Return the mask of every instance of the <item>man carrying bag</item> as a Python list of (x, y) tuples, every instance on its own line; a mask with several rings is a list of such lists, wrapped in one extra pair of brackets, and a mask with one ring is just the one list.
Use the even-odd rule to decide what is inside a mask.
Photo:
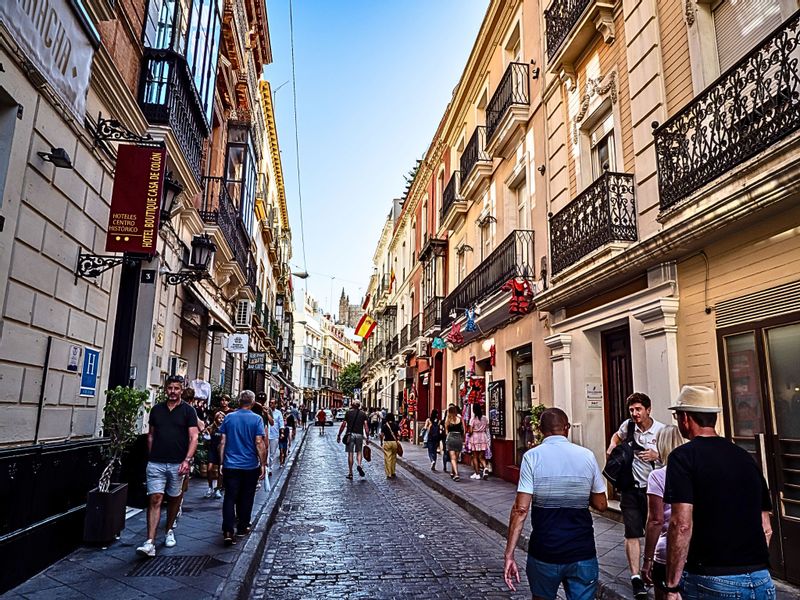
[[(354, 452), (357, 457), (357, 470), (360, 476), (364, 477), (365, 473), (362, 467), (363, 449), (364, 441), (369, 438), (368, 422), (368, 418), (365, 412), (361, 410), (360, 400), (353, 400), (350, 409), (345, 416), (337, 436), (337, 442), (343, 441), (345, 445), (348, 456), (348, 473), (347, 478), (352, 480), (353, 459)], [(342, 433), (346, 429), (344, 440), (342, 440)]]

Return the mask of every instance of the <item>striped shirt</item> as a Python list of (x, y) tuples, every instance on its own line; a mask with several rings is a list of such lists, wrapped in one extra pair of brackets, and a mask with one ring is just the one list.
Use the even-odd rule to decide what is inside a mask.
[(518, 491), (533, 495), (531, 511), (532, 529), (528, 553), (538, 560), (553, 564), (564, 564), (591, 559), (596, 556), (592, 518), (588, 508), (591, 493), (606, 493), (606, 484), (593, 453), (587, 449), (571, 443), (565, 436), (552, 435), (545, 438), (542, 444), (526, 452), (521, 465)]

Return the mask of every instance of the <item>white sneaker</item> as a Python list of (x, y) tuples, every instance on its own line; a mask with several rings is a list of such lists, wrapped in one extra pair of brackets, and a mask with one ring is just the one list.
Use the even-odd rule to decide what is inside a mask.
[(221, 499), (223, 498), (223, 494), (221, 490), (216, 490), (213, 495), (215, 499)]
[(210, 487), (207, 491), (204, 496), (204, 498), (210, 498), (214, 497), (214, 489)]
[(175, 546), (177, 542), (175, 538), (174, 531), (171, 529), (167, 532), (165, 540), (165, 545), (167, 548), (171, 548)]
[(478, 474), (472, 474), (470, 477), (470, 479), (477, 480), (477, 479), (481, 479), (481, 476)]
[(136, 549), (137, 554), (148, 557), (155, 557), (156, 553), (156, 549), (154, 543), (149, 539), (144, 542), (144, 544)]

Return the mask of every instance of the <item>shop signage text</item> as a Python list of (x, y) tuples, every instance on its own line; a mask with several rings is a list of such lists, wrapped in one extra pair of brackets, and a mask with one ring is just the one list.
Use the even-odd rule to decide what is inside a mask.
[(247, 355), (247, 361), (246, 366), (247, 370), (258, 371), (264, 371), (266, 368), (266, 352), (249, 352)]
[(225, 349), (232, 354), (245, 354), (248, 352), (249, 338), (248, 334), (237, 334), (228, 335), (227, 342)]
[(106, 252), (128, 252), (152, 255), (156, 252), (162, 191), (166, 152), (164, 148), (129, 145), (121, 145), (118, 152), (106, 243)]
[(500, 439), (505, 439), (506, 435), (505, 418), (505, 380), (496, 380), (489, 383), (488, 394), (488, 414), (490, 434), (494, 437)]

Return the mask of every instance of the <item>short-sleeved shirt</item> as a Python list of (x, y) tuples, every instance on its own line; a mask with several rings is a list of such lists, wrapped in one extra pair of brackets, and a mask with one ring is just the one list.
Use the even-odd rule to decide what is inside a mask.
[(197, 414), (194, 408), (182, 400), (171, 410), (167, 407), (167, 402), (159, 402), (150, 410), (149, 423), (153, 430), (153, 440), (149, 458), (150, 462), (167, 463), (175, 464), (183, 462), (187, 457), (189, 446), (189, 431), (191, 427), (197, 428)]
[(272, 425), (269, 425), (269, 440), (275, 440), (279, 439), (279, 435), (280, 431), (284, 426), (284, 420), (283, 415), (280, 410), (276, 409), (272, 411), (273, 423)]
[[(634, 431), (634, 440), (642, 447), (646, 449), (657, 450), (655, 440), (659, 431), (666, 426), (662, 423), (654, 419), (649, 430), (644, 431), (636, 424)], [(649, 474), (653, 471), (653, 467), (650, 463), (645, 462), (638, 458), (638, 455), (634, 454), (632, 469), (635, 479), (639, 487), (643, 489), (646, 488)], [(617, 434), (621, 440), (625, 440), (627, 436), (628, 425), (631, 420), (627, 418), (622, 424), (617, 432)], [(662, 466), (661, 461), (656, 461), (656, 467)]]
[(698, 437), (672, 451), (667, 465), (664, 501), (672, 504), (683, 503), (692, 505), (693, 528), (685, 570), (700, 575), (733, 575), (768, 568), (769, 556), (761, 519), (761, 512), (771, 510), (772, 503), (766, 483), (752, 457), (743, 449), (724, 438), (715, 437)]
[[(667, 548), (667, 534), (671, 512), (671, 505), (667, 503), (663, 503), (663, 519), (662, 528), (658, 538), (655, 550), (654, 557), (655, 562), (666, 564)], [(666, 475), (666, 468), (660, 468), (652, 471), (648, 477), (647, 490), (647, 494), (657, 496), (663, 499)]]
[(363, 435), (364, 431), (364, 426), (367, 420), (367, 415), (361, 409), (350, 409), (345, 416), (345, 420), (347, 427), (347, 431), (354, 433)]
[(241, 409), (227, 415), (219, 429), (221, 433), (225, 435), (224, 468), (231, 469), (254, 469), (260, 466), (255, 437), (264, 437), (264, 427), (262, 418), (250, 410)]
[(532, 529), (528, 553), (535, 559), (553, 564), (566, 564), (590, 559), (596, 556), (592, 517), (589, 510), (590, 494), (606, 492), (606, 484), (593, 453), (587, 449), (571, 443), (565, 436), (552, 435), (545, 438), (540, 445), (526, 452), (521, 465), (518, 492), (533, 494), (531, 513)]
[(388, 441), (390, 442), (399, 440), (399, 425), (395, 422), (390, 423), (384, 422), (381, 427), (381, 432), (384, 438), (384, 441)]

